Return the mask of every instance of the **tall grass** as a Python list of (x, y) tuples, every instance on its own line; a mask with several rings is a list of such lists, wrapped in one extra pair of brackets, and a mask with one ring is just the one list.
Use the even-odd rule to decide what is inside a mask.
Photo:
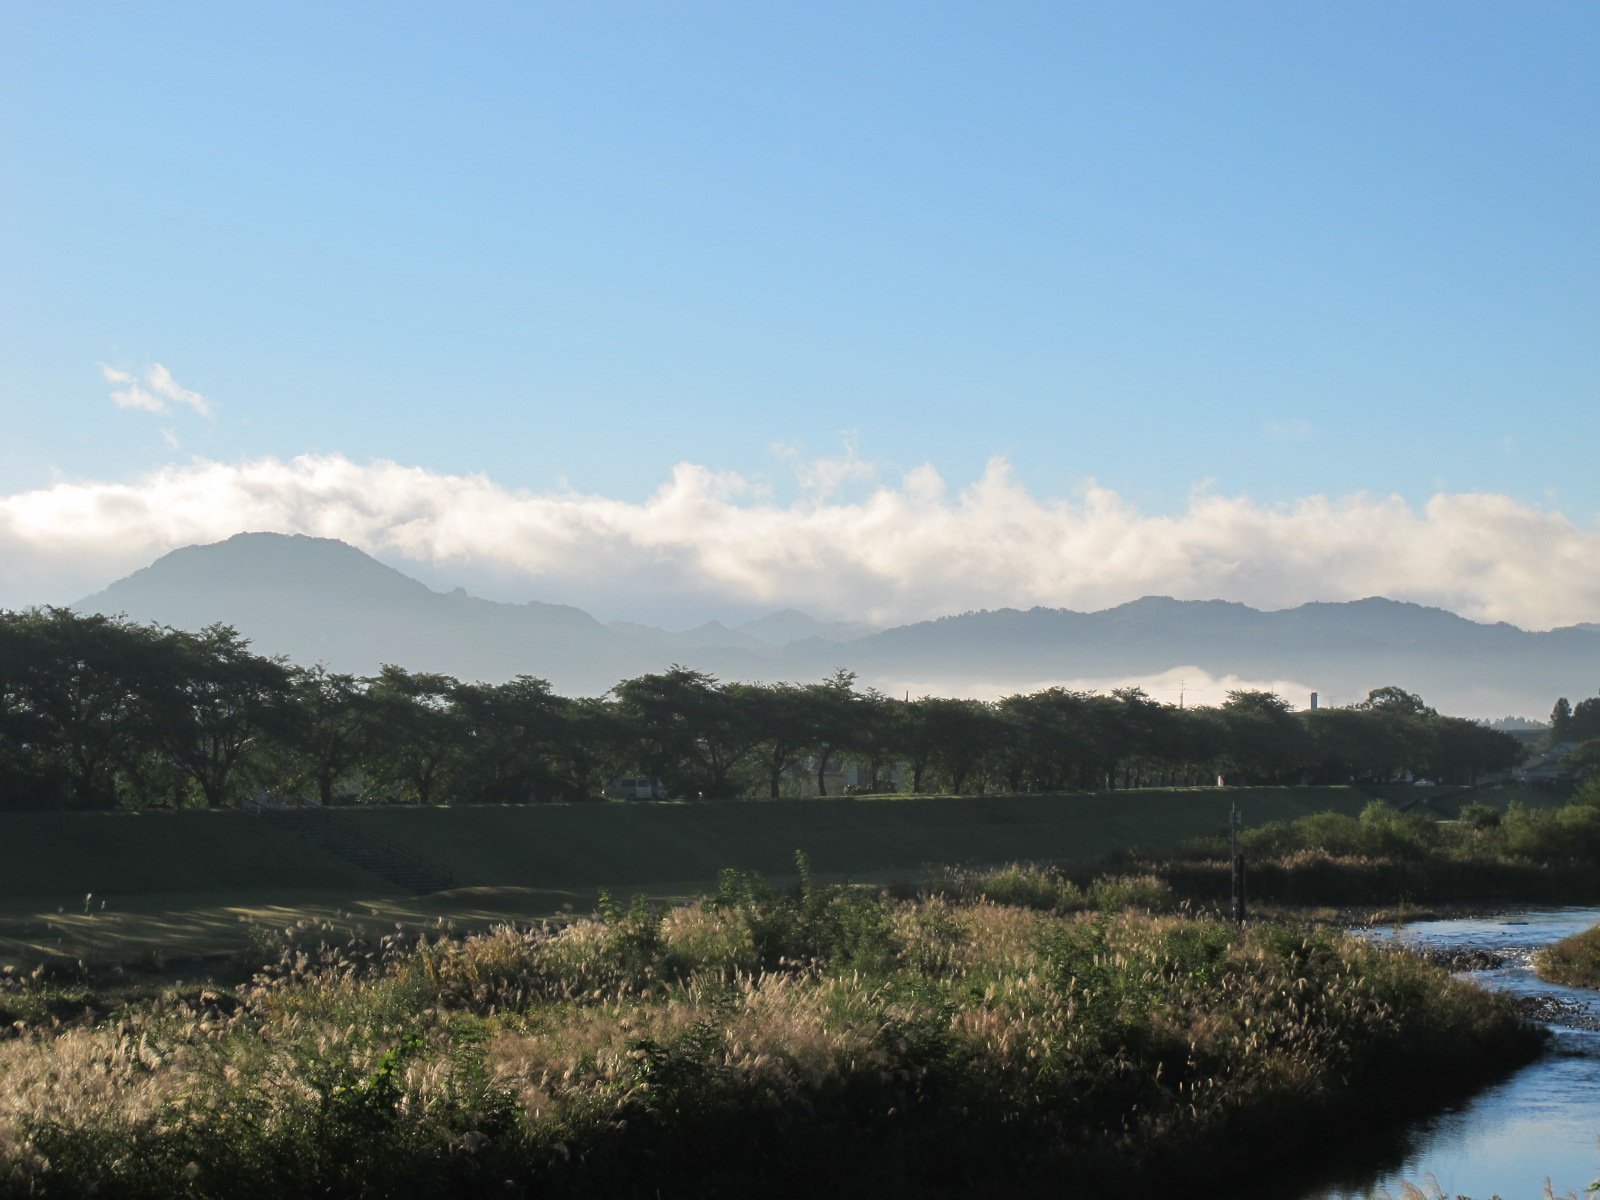
[(929, 890), (948, 899), (977, 900), (1062, 914), (1133, 908), (1154, 912), (1168, 911), (1178, 906), (1178, 898), (1168, 883), (1154, 875), (1098, 875), (1080, 882), (1070, 873), (1049, 864), (1020, 863), (989, 870), (945, 868), (934, 873)]
[(1534, 967), (1541, 977), (1552, 982), (1574, 987), (1600, 988), (1600, 925), (1560, 940), (1538, 951), (1534, 957)]
[[(1503, 815), (1485, 806), (1466, 805), (1459, 821), (1440, 821), (1422, 813), (1401, 813), (1382, 801), (1373, 801), (1358, 818), (1330, 812), (1246, 830), (1240, 838), (1249, 869), (1248, 891), (1257, 899), (1285, 904), (1320, 905), (1460, 901), (1588, 901), (1600, 898), (1600, 791), (1562, 807), (1530, 810), (1513, 803)], [(1123, 855), (1123, 868), (1154, 876), (1185, 897), (1213, 900), (1227, 896), (1230, 884), (1227, 841), (1222, 836), (1194, 840), (1168, 853)]]
[(560, 926), (502, 927), (471, 937), (284, 946), (276, 960), (238, 988), (174, 991), (100, 1022), (21, 1029), (0, 1045), (0, 1179), (9, 1194), (42, 1196), (349, 1197), (788, 1194), (963, 1195), (1025, 1187), (1168, 1194), (1173, 1180), (1284, 1155), (1326, 1136), (1327, 1122), (1359, 1112), (1381, 1115), (1418, 1086), (1455, 1084), (1531, 1053), (1535, 1037), (1495, 998), (1409, 956), (1291, 924), (1239, 928), (1168, 909), (1169, 894), (1154, 881), (1104, 881), (1083, 891), (1017, 871), (909, 899), (813, 884), (804, 872), (800, 888), (779, 894), (751, 875), (728, 871), (714, 896), (667, 911), (639, 901)]

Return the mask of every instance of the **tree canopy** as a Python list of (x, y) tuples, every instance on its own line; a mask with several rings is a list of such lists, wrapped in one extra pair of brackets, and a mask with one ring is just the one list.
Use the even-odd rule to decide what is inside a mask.
[[(1518, 741), (1470, 721), (1444, 716), (1399, 686), (1378, 688), (1359, 704), (1298, 713), (1272, 692), (1237, 690), (1217, 709), (1161, 705), (1136, 688), (1104, 694), (1052, 687), (991, 702), (945, 697), (895, 698), (865, 687), (843, 668), (816, 683), (729, 683), (684, 666), (620, 681), (604, 699), (567, 699), (531, 675), (492, 685), (389, 665), (368, 679), (258, 656), (230, 626), (217, 625), (195, 633), (55, 609), (0, 613), (0, 805), (11, 807), (222, 806), (261, 794), (390, 803), (515, 803), (596, 798), (614, 778), (647, 777), (672, 796), (706, 800), (827, 794), (845, 787), (844, 769), (858, 791), (1041, 792), (1180, 784), (1384, 781), (1414, 777), (1465, 783), (1520, 761)], [(1570, 716), (1573, 729), (1594, 716), (1600, 735), (1600, 699), (1582, 701)]]

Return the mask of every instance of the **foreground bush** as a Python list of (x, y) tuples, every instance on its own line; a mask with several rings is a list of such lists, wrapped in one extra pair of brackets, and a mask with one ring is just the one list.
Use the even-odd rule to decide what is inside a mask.
[(1537, 952), (1533, 961), (1537, 973), (1546, 980), (1571, 987), (1600, 988), (1600, 925), (1563, 939)]
[(716, 896), (662, 913), (640, 902), (559, 928), (501, 929), (465, 939), (292, 950), (245, 988), (173, 994), (101, 1025), (25, 1032), (0, 1046), (0, 1177), (11, 1194), (48, 1196), (345, 1197), (794, 1194), (961, 1195), (1044, 1187), (1170, 1194), (1171, 1180), (1284, 1157), (1326, 1135), (1329, 1120), (1390, 1115), (1423, 1088), (1456, 1086), (1530, 1053), (1537, 1039), (1493, 997), (1413, 958), (1330, 933), (1277, 924), (1247, 928), (1113, 904), (1164, 899), (1165, 892), (1135, 879), (1100, 884), (1101, 912), (1053, 901), (1020, 878), (996, 878), (993, 891), (1034, 889), (1026, 904), (998, 903), (970, 876), (966, 896), (902, 899), (810, 886), (779, 896), (753, 877), (728, 872)]
[[(1246, 830), (1240, 839), (1249, 871), (1248, 892), (1257, 900), (1289, 905), (1389, 904), (1403, 900), (1422, 902), (1547, 901), (1569, 903), (1600, 899), (1600, 791), (1592, 790), (1560, 808), (1530, 810), (1514, 804), (1502, 815), (1484, 806), (1467, 805), (1460, 821), (1440, 821), (1421, 813), (1403, 814), (1376, 800), (1357, 818), (1330, 812)], [(1123, 866), (1155, 878), (1180, 895), (1199, 900), (1222, 900), (1230, 893), (1230, 871), (1226, 838), (1201, 839), (1159, 856), (1132, 854)]]

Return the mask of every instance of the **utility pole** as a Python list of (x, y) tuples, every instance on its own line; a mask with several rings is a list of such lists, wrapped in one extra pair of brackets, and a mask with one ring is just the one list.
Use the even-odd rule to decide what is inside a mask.
[(1232, 916), (1235, 922), (1242, 925), (1246, 917), (1245, 898), (1245, 871), (1244, 858), (1239, 846), (1239, 836), (1242, 826), (1242, 818), (1236, 804), (1230, 806), (1230, 821), (1231, 903)]

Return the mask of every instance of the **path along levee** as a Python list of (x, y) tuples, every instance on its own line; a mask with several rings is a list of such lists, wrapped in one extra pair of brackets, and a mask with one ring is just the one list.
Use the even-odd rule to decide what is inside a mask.
[(1358, 813), (1371, 796), (1340, 788), (1268, 789), (1208, 788), (1033, 796), (860, 798), (730, 802), (649, 803), (502, 808), (367, 809), (349, 814), (372, 832), (436, 858), (480, 885), (568, 888), (627, 887), (700, 880), (712, 885), (721, 869), (734, 867), (782, 877), (794, 875), (796, 851), (804, 851), (820, 874), (868, 877), (912, 873), (929, 864), (991, 864), (1021, 860), (1092, 861), (1129, 844), (1165, 844), (1226, 829), (1229, 806), (1237, 802), (1250, 823), (1290, 818), (1332, 808)]
[[(1367, 790), (1338, 787), (1150, 789), (1056, 795), (850, 798), (765, 801), (607, 803), (511, 806), (354, 806), (337, 809), (343, 822), (442, 864), (478, 886), (572, 888), (641, 886), (666, 881), (714, 880), (726, 866), (791, 876), (796, 850), (809, 855), (816, 870), (832, 875), (914, 871), (928, 864), (992, 864), (1023, 860), (1089, 862), (1128, 845), (1159, 846), (1225, 830), (1230, 807), (1237, 804), (1248, 826), (1330, 810), (1356, 815), (1373, 797)], [(372, 892), (382, 881), (244, 811), (157, 811), (145, 813), (0, 812), (0, 898), (109, 896), (244, 891)]]

